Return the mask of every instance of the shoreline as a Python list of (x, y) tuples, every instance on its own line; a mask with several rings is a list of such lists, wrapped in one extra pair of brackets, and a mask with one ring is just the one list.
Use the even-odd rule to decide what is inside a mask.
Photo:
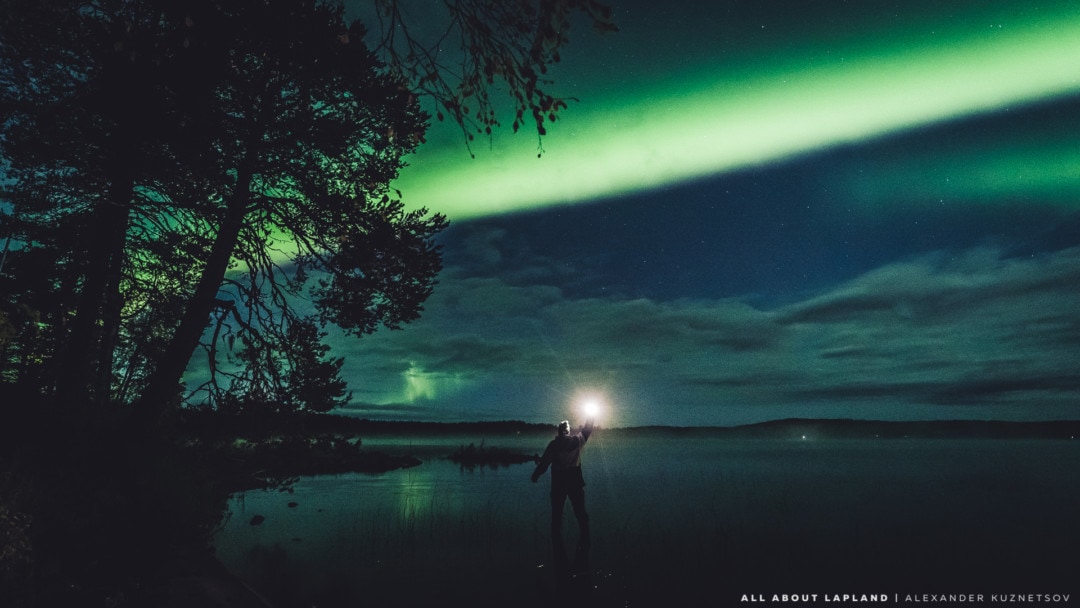
[[(786, 418), (753, 423), (727, 426), (642, 425), (619, 427), (595, 427), (605, 432), (634, 434), (656, 432), (679, 434), (755, 438), (800, 438), (805, 435), (821, 438), (900, 438), (1073, 439), (1080, 438), (1080, 420), (1019, 421), (997, 420), (923, 420), (901, 421), (846, 418)], [(520, 420), (446, 422), (398, 420), (373, 420), (334, 413), (273, 415), (253, 417), (243, 417), (193, 411), (184, 413), (184, 425), (193, 436), (209, 438), (280, 435), (284, 434), (317, 436), (333, 434), (355, 437), (396, 435), (435, 436), (477, 435), (477, 440), (486, 435), (542, 435), (555, 432), (555, 425), (525, 422)]]

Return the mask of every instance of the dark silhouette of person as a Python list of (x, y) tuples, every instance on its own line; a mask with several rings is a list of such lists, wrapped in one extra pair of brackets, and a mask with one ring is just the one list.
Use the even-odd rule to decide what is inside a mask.
[(585, 509), (584, 482), (581, 465), (581, 452), (593, 430), (593, 421), (590, 417), (580, 432), (572, 433), (569, 421), (559, 422), (557, 436), (549, 442), (531, 477), (533, 482), (537, 482), (549, 467), (551, 468), (551, 532), (557, 565), (565, 565), (565, 553), (561, 529), (565, 500), (569, 499), (579, 527), (579, 536), (576, 555), (576, 565), (581, 566), (587, 563), (590, 538), (589, 517)]

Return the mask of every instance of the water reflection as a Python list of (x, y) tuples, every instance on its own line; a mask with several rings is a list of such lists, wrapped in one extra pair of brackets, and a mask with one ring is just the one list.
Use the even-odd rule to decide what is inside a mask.
[[(1018, 585), (1070, 581), (1080, 562), (1072, 548), (1080, 538), (1080, 490), (1074, 480), (1080, 457), (1078, 442), (881, 441), (680, 441), (670, 438), (609, 437), (600, 451), (589, 454), (589, 511), (592, 518), (592, 549), (586, 556), (575, 555), (568, 539), (565, 571), (559, 572), (551, 548), (549, 487), (530, 482), (531, 464), (465, 472), (448, 460), (428, 457), (420, 467), (378, 475), (348, 475), (301, 479), (293, 494), (249, 492), (229, 504), (233, 513), (216, 540), (220, 559), (283, 608), (290, 606), (427, 605), (490, 605), (543, 606), (583, 600), (594, 606), (649, 605), (650, 601), (693, 603), (706, 596), (713, 605), (727, 605), (732, 595), (805, 583), (820, 586), (918, 586), (986, 581)], [(462, 444), (454, 437), (441, 450), (444, 455)], [(266, 518), (259, 527), (248, 524), (256, 513)]]

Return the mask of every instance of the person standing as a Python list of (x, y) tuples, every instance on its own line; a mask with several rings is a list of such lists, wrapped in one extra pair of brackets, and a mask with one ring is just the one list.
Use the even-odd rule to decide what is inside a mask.
[(589, 417), (580, 432), (572, 433), (569, 421), (565, 420), (559, 423), (557, 436), (549, 442), (531, 477), (534, 484), (551, 467), (551, 533), (557, 559), (565, 560), (562, 535), (562, 519), (565, 502), (569, 498), (579, 529), (579, 538), (577, 552), (579, 560), (587, 554), (590, 540), (589, 517), (585, 509), (584, 482), (581, 464), (581, 453), (593, 430), (593, 419)]

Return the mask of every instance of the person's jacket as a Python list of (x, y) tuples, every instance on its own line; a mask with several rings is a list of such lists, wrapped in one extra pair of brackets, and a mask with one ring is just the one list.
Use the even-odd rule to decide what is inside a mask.
[(593, 429), (593, 422), (590, 418), (580, 432), (557, 436), (549, 442), (532, 476), (534, 482), (551, 466), (553, 478), (564, 472), (581, 468), (581, 452)]

